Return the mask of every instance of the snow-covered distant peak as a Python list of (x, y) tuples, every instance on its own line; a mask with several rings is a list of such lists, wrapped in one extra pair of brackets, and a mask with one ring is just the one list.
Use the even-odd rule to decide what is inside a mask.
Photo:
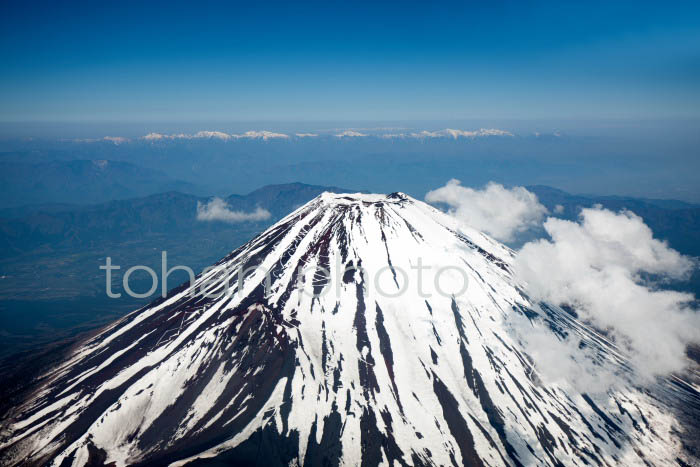
[(391, 203), (399, 203), (403, 201), (415, 201), (414, 199), (403, 193), (397, 192), (389, 195), (379, 194), (351, 193), (342, 193), (324, 192), (317, 198), (322, 202), (331, 205), (337, 204), (342, 205), (347, 205), (367, 203), (376, 203), (380, 202)]

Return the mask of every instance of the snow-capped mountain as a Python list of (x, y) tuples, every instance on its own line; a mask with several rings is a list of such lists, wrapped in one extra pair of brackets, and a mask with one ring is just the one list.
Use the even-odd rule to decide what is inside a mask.
[(35, 464), (72, 465), (154, 465), (216, 462), (220, 465), (622, 465), (640, 464), (667, 465), (681, 455), (677, 420), (652, 393), (624, 383), (607, 392), (591, 394), (540, 381), (536, 365), (508, 324), (515, 315), (550, 332), (577, 335), (602, 365), (627, 371), (624, 357), (603, 337), (560, 308), (532, 302), (511, 271), (513, 252), (480, 232), (458, 225), (454, 219), (401, 193), (378, 195), (325, 193), (301, 207), (197, 277), (193, 288), (181, 287), (165, 298), (129, 315), (80, 344), (63, 363), (46, 375), (37, 391), (6, 420), (0, 444), (3, 465)]

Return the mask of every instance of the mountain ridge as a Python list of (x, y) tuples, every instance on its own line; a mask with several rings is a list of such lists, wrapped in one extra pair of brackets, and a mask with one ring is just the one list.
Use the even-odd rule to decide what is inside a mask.
[(28, 204), (46, 202), (84, 205), (116, 199), (124, 199), (173, 190), (196, 193), (200, 192), (201, 188), (192, 183), (171, 177), (161, 170), (139, 166), (129, 162), (104, 159), (83, 159), (38, 161), (16, 160), (6, 157), (0, 157), (0, 203), (3, 208), (16, 207)]
[[(399, 192), (391, 195), (325, 194), (312, 200), (218, 262), (222, 268), (199, 275), (193, 295), (186, 286), (110, 325), (75, 349), (67, 361), (50, 372), (38, 392), (17, 411), (0, 445), (6, 463), (28, 455), (30, 463), (59, 462), (81, 465), (96, 461), (121, 463), (260, 462), (267, 465), (363, 463), (368, 466), (393, 461), (403, 464), (573, 465), (648, 462), (659, 466), (681, 454), (680, 444), (672, 433), (673, 417), (662, 410), (659, 400), (628, 384), (602, 394), (588, 394), (542, 382), (516, 335), (508, 331), (512, 317), (553, 332), (576, 333), (601, 363), (626, 372), (624, 359), (610, 342), (556, 306), (532, 303), (510, 271), (513, 251), (477, 231), (460, 226), (448, 216)], [(466, 294), (442, 293), (436, 280), (438, 268), (462, 267), (468, 279)], [(419, 257), (434, 267), (424, 284), (427, 297), (410, 287), (397, 296), (403, 272), (410, 271)], [(445, 272), (451, 292), (459, 291), (459, 273)], [(326, 268), (337, 280), (334, 284), (320, 272)], [(319, 294), (336, 287), (336, 297)], [(665, 385), (661, 390), (672, 393), (679, 389)], [(230, 287), (235, 295), (218, 295)]]

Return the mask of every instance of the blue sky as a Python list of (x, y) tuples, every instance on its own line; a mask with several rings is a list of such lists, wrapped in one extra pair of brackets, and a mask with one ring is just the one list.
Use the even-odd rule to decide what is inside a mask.
[(563, 2), (361, 3), (345, 2), (240, 4), (209, 2), (18, 2), (5, 0), (0, 7), (0, 121), (274, 121), (408, 120), (608, 118), (698, 118), (700, 111), (700, 10), (699, 2)]

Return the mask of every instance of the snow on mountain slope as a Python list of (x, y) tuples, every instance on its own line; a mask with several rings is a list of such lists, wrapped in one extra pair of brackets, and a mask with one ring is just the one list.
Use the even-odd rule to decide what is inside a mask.
[(219, 262), (217, 268), (198, 276), (193, 292), (185, 287), (111, 325), (77, 347), (64, 363), (51, 371), (42, 387), (12, 415), (0, 438), (0, 455), (4, 465), (25, 464), (81, 465), (113, 463), (117, 465), (205, 464), (210, 461), (233, 465), (598, 465), (667, 464), (678, 456), (677, 421), (650, 392), (622, 384), (602, 394), (588, 394), (540, 381), (534, 363), (509, 327), (514, 316), (548, 332), (577, 334), (602, 365), (625, 371), (625, 361), (608, 341), (559, 308), (531, 302), (510, 271), (514, 252), (477, 231), (459, 227), (454, 219), (405, 195), (322, 194)]

